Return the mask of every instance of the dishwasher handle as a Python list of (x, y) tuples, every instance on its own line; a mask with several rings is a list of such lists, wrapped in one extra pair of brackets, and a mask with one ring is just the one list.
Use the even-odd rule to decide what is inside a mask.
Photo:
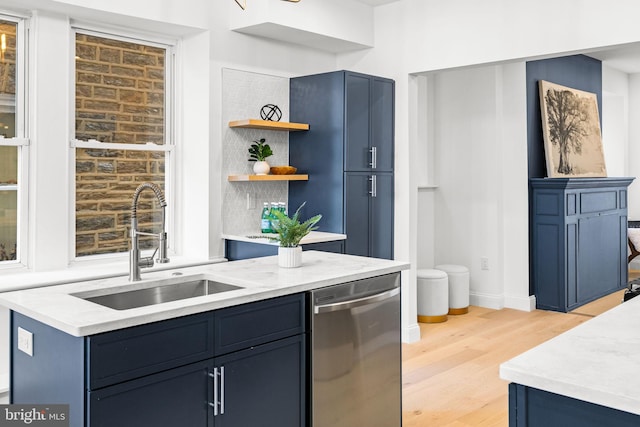
[(320, 305), (316, 305), (314, 308), (314, 314), (318, 314), (337, 311), (345, 310), (363, 306), (392, 298), (400, 293), (400, 288), (399, 287), (369, 296), (335, 303)]

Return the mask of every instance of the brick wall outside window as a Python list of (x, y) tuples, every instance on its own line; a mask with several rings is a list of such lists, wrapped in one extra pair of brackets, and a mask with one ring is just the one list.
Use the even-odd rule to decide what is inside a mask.
[[(165, 144), (165, 49), (141, 44), (76, 33), (76, 112), (75, 131), (77, 140), (96, 140), (107, 143), (142, 144), (149, 142)], [(129, 231), (131, 200), (136, 187), (143, 182), (154, 182), (164, 189), (165, 179), (165, 152), (134, 150), (76, 148), (76, 256), (128, 251), (129, 247)], [(144, 190), (138, 208), (138, 221), (142, 230), (156, 232), (160, 229), (160, 218), (153, 192)], [(155, 247), (155, 241), (143, 240), (141, 247)]]

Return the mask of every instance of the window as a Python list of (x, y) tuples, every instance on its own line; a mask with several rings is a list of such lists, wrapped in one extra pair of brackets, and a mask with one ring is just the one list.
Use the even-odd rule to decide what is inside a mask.
[(25, 82), (23, 76), (25, 52), (22, 20), (0, 15), (0, 266), (21, 261), (20, 253), (24, 253), (23, 243), (26, 239), (23, 234), (26, 227), (26, 210), (23, 203), (26, 184), (22, 177), (26, 175), (25, 159), (28, 142), (25, 136), (25, 115), (23, 110), (24, 102)]
[[(165, 198), (169, 199), (167, 177), (171, 175), (173, 143), (170, 115), (171, 73), (172, 55), (171, 46), (76, 29), (75, 38), (75, 224), (76, 228), (75, 257), (124, 252), (129, 249), (129, 231), (131, 200), (135, 189), (143, 182), (153, 182), (165, 191)], [(143, 192), (137, 211), (140, 229), (157, 232), (161, 226), (160, 212), (152, 192)], [(156, 243), (153, 239), (141, 239), (141, 248), (154, 247)]]

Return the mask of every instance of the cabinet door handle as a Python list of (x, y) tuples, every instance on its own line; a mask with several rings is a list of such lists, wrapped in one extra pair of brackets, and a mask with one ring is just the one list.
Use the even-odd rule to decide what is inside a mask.
[(213, 378), (213, 402), (208, 402), (209, 406), (213, 407), (214, 416), (218, 416), (218, 368), (214, 368), (214, 372), (209, 372), (209, 377)]
[(225, 380), (224, 373), (225, 369), (223, 365), (221, 368), (220, 366), (220, 415), (224, 414), (225, 408)]
[(377, 167), (377, 147), (373, 146), (369, 150), (371, 154), (371, 161), (369, 165), (372, 169), (376, 169)]
[(369, 179), (371, 182), (371, 189), (368, 193), (372, 196), (370, 197), (377, 197), (377, 179), (376, 175), (372, 175)]

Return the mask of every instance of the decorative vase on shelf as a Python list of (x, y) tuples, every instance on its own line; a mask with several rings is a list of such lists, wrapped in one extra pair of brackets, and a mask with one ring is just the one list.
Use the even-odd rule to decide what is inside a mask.
[(300, 267), (302, 263), (302, 246), (297, 246), (295, 247), (278, 247), (278, 263), (279, 267), (287, 268), (291, 268)]
[(256, 175), (266, 175), (269, 173), (270, 169), (270, 165), (265, 161), (256, 161), (253, 167), (253, 170)]

